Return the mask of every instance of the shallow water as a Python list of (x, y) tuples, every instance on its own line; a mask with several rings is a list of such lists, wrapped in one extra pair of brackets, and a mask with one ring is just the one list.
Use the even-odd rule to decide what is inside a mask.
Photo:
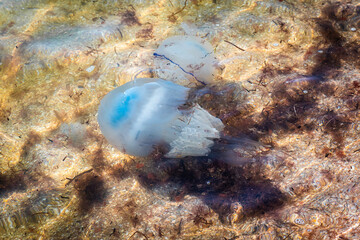
[[(360, 69), (359, 52), (360, 6), (358, 1), (335, 2), (310, 0), (266, 1), (203, 1), (199, 0), (163, 1), (109, 1), (2, 0), (0, 7), (0, 239), (360, 239), (359, 167), (360, 145), (359, 137)], [(156, 153), (146, 159), (127, 156), (111, 146), (101, 134), (96, 118), (100, 99), (111, 90), (129, 81), (134, 77), (154, 77), (154, 52), (164, 39), (176, 35), (198, 36), (212, 44), (217, 61), (214, 82), (201, 87), (192, 100), (225, 123), (224, 138), (216, 142), (209, 156), (166, 159)]]

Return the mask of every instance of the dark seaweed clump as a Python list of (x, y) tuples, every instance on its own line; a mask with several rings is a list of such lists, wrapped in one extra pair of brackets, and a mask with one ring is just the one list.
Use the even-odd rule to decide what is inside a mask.
[(0, 197), (2, 197), (6, 194), (14, 191), (18, 191), (25, 190), (26, 188), (25, 178), (24, 173), (23, 171), (15, 172), (12, 171), (8, 174), (0, 174)]
[(79, 209), (85, 213), (89, 211), (94, 207), (103, 203), (106, 199), (108, 193), (103, 179), (102, 177), (94, 173), (89, 172), (89, 173), (84, 174), (74, 180), (74, 186), (77, 191), (80, 200), (80, 204)]
[(322, 13), (320, 17), (314, 20), (317, 26), (319, 32), (323, 38), (322, 42), (326, 47), (323, 55), (318, 55), (316, 59), (316, 64), (312, 71), (312, 75), (320, 75), (325, 76), (329, 74), (333, 71), (342, 67), (344, 62), (352, 64), (356, 68), (360, 68), (360, 58), (359, 60), (360, 48), (359, 41), (349, 41), (344, 37), (344, 33), (348, 31), (354, 26), (358, 30), (360, 23), (360, 17), (359, 19), (360, 8), (350, 3), (335, 2), (327, 4), (322, 10)]
[(188, 157), (181, 159), (166, 159), (155, 165), (152, 172), (141, 172), (139, 175), (139, 181), (145, 186), (151, 189), (158, 187), (167, 186), (173, 189), (169, 193), (170, 198), (174, 201), (180, 201), (187, 194), (195, 195), (199, 197), (211, 208), (218, 213), (222, 222), (229, 222), (229, 217), (232, 212), (232, 204), (238, 202), (243, 206), (245, 217), (251, 217), (261, 215), (274, 210), (282, 206), (286, 200), (286, 196), (270, 181), (261, 175), (261, 169), (262, 161), (267, 161), (260, 156), (255, 162), (241, 166), (232, 166), (220, 160), (210, 157)]

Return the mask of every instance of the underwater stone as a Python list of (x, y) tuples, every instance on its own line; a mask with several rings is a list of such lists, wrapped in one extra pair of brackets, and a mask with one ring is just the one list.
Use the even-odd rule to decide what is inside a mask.
[[(42, 31), (35, 33), (32, 40), (28, 42), (24, 42), (20, 47), (22, 55), (30, 61), (27, 61), (31, 63), (37, 60), (42, 60), (55, 61), (52, 59), (67, 58), (74, 59), (83, 54), (90, 54), (91, 49), (98, 49), (100, 45), (102, 45), (112, 40), (117, 40), (122, 38), (122, 36), (117, 22), (111, 22), (101, 25), (96, 25), (84, 26), (80, 25), (76, 26), (52, 26), (54, 25), (44, 26)], [(48, 62), (45, 64), (53, 64)]]
[(161, 78), (170, 80), (183, 85), (187, 85), (195, 80), (204, 85), (213, 81), (216, 62), (211, 44), (200, 38), (191, 36), (174, 36), (165, 40), (154, 53), (155, 59), (155, 67), (158, 68), (158, 76)]
[(210, 152), (210, 148), (213, 144), (213, 139), (220, 138), (220, 132), (224, 127), (221, 121), (207, 112), (198, 105), (196, 105), (188, 109), (179, 109), (179, 107), (186, 103), (188, 96), (189, 88), (184, 87), (165, 80), (144, 78), (129, 82), (109, 92), (101, 101), (98, 113), (98, 120), (101, 131), (107, 140), (113, 145), (124, 153), (136, 156), (148, 156), (158, 147), (167, 147), (166, 157), (204, 156)]

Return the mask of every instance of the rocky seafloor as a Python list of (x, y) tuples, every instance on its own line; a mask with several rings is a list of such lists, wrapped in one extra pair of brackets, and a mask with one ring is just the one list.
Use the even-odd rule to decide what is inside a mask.
[[(0, 8), (0, 239), (273, 239), (360, 239), (360, 142), (359, 138), (360, 76), (360, 5), (358, 1), (277, 0), (260, 1), (250, 0), (229, 1), (211, 0), (124, 1), (108, 0), (1, 0)], [(224, 122), (227, 139), (214, 145), (215, 151), (208, 157), (189, 157), (181, 159), (165, 159), (156, 154), (148, 158), (137, 158), (125, 155), (107, 143), (100, 131), (96, 117), (101, 98), (112, 89), (131, 80), (136, 74), (152, 77), (151, 71), (141, 71), (154, 68), (154, 51), (164, 39), (176, 35), (200, 36), (212, 44), (218, 63), (214, 82), (205, 86), (205, 93), (196, 99), (201, 106)], [(251, 147), (243, 144), (244, 139), (251, 139)], [(229, 146), (238, 150), (228, 152)]]

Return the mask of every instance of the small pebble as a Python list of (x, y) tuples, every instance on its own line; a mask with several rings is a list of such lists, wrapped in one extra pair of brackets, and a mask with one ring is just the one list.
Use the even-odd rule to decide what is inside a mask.
[(94, 67), (93, 65), (89, 67), (85, 70), (90, 73), (91, 72), (95, 69), (95, 66)]

